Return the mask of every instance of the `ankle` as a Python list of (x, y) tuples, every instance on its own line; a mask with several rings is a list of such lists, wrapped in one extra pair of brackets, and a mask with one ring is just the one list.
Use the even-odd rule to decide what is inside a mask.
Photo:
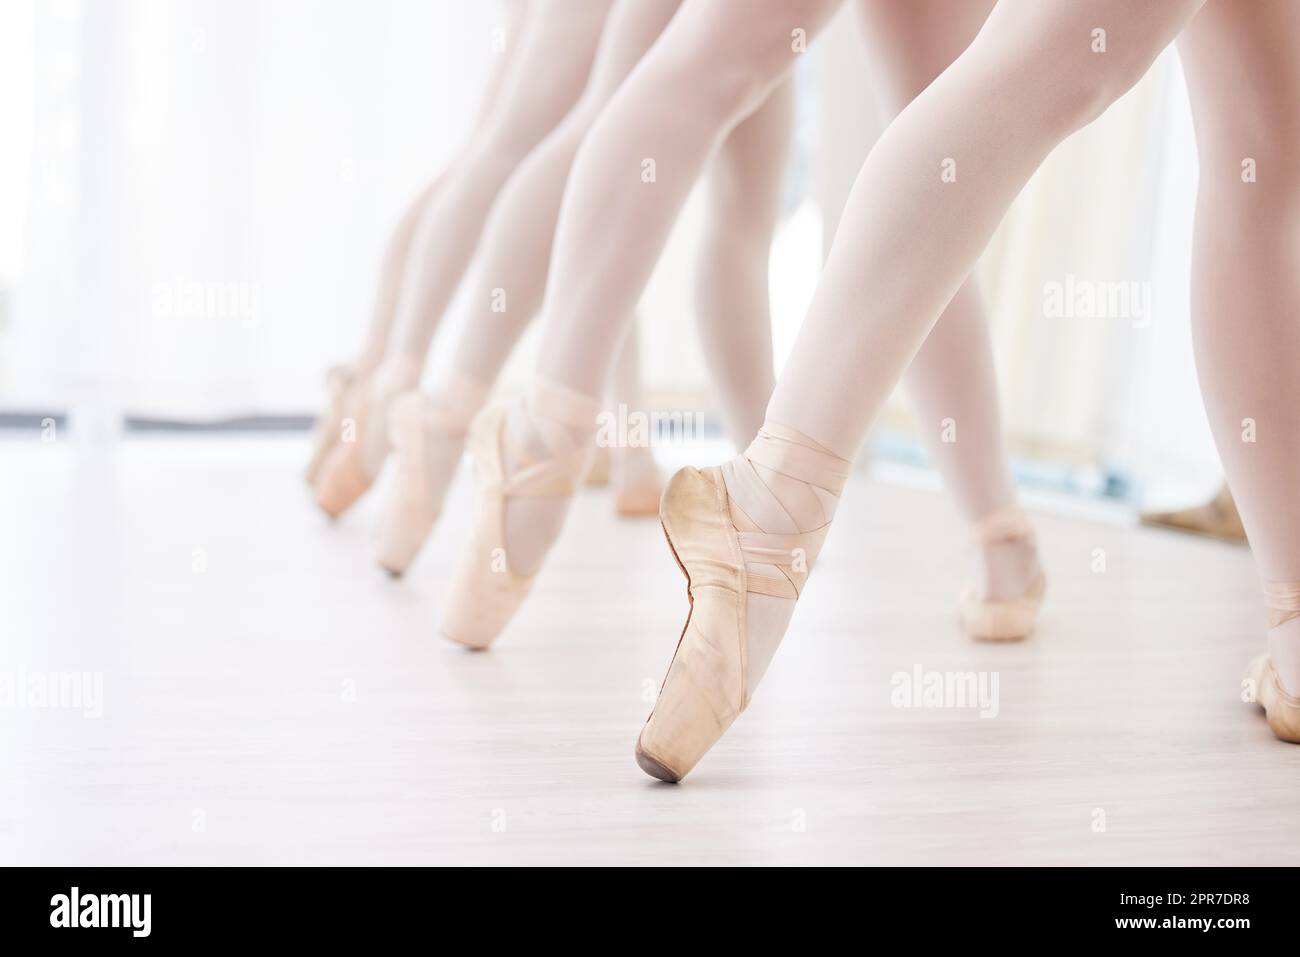
[(975, 587), (979, 596), (986, 600), (1013, 600), (1024, 597), (1032, 587), (1041, 570), (1036, 544), (1032, 537), (980, 543), (977, 548)]
[(504, 430), (505, 472), (527, 487), (507, 496), (504, 516), (506, 547), (510, 567), (519, 575), (530, 576), (536, 572), (559, 534), (576, 485), (587, 472), (595, 447), (596, 418), (600, 408), (599, 401), (551, 381), (536, 380), (525, 395), (509, 409)]
[(454, 369), (441, 376), (438, 384), (434, 386), (429, 396), (428, 409), (430, 423), (436, 430), (462, 435), (467, 431), (472, 421), (485, 405), (490, 393), (490, 385)]
[(1024, 597), (1041, 573), (1034, 530), (1027, 517), (1017, 504), (1011, 503), (989, 513), (972, 524), (972, 533), (977, 551), (976, 591), (980, 598), (987, 600), (1013, 600)]
[(827, 526), (832, 519), (851, 464), (796, 430), (767, 421), (750, 445), (722, 469), (731, 501), (768, 532), (806, 533)]
[(371, 379), (374, 394), (380, 397), (389, 398), (399, 393), (415, 388), (420, 378), (422, 364), (414, 358), (402, 355), (388, 357), (374, 369)]
[(1268, 643), (1270, 659), (1284, 690), (1291, 695), (1300, 696), (1300, 582), (1265, 580), (1263, 586), (1268, 608), (1268, 622), (1269, 626)]
[(528, 464), (564, 457), (568, 464), (565, 471), (575, 470), (578, 477), (586, 473), (594, 453), (596, 426), (600, 405), (597, 400), (557, 383), (537, 378), (525, 393), (511, 404), (507, 413), (505, 431), (509, 441), (506, 458), (507, 470), (513, 472)]
[(1268, 635), (1269, 656), (1282, 688), (1290, 695), (1300, 697), (1300, 618), (1294, 618), (1274, 627), (1270, 628)]
[(763, 546), (745, 552), (750, 590), (780, 598), (797, 598), (821, 548), (851, 464), (796, 430), (767, 421), (747, 450), (720, 469), (730, 502), (733, 525)]

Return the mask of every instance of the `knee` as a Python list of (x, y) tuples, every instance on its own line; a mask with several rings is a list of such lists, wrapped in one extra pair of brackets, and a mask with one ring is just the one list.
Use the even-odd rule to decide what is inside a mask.
[(758, 106), (792, 61), (790, 39), (775, 31), (771, 41), (763, 44), (742, 47), (711, 31), (697, 31), (687, 42), (665, 50), (665, 54), (658, 66), (663, 83), (673, 91), (669, 101), (674, 109), (683, 109), (721, 131), (731, 126)]
[(1110, 32), (1103, 26), (1090, 26), (1073, 17), (1063, 19), (1045, 16), (1035, 24), (1032, 17), (1018, 25), (1009, 50), (1002, 58), (1003, 75), (1015, 88), (1031, 98), (1069, 133), (1091, 123), (1144, 76), (1169, 41), (1164, 33), (1132, 30)]

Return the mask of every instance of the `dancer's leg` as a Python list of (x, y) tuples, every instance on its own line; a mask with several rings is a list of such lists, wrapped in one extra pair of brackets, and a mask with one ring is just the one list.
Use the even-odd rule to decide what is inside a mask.
[(655, 46), (605, 109), (578, 154), (558, 226), (543, 312), (544, 332), (538, 364), (539, 375), (589, 395), (599, 395), (634, 308), (682, 206), (705, 165), (732, 126), (755, 109), (794, 62), (805, 41), (812, 39), (839, 6), (841, 0), (688, 0)]
[[(921, 434), (962, 516), (976, 529), (990, 516), (1016, 510), (1017, 502), (1004, 445), (992, 351), (978, 284), (972, 277), (961, 286), (919, 350), (903, 381), (917, 414)], [(967, 48), (991, 12), (994, 0), (916, 0), (904, 4), (891, 0), (857, 0), (866, 46), (871, 86), (883, 118), (890, 121)], [(1035, 586), (1041, 573), (1032, 537), (995, 539), (979, 542), (976, 594), (989, 599), (1018, 599)]]
[[(1211, 0), (1178, 42), (1191, 99), (1200, 163), (1193, 259), (1192, 318), (1198, 372), (1211, 427), (1263, 580), (1300, 583), (1300, 509), (1295, 505), (1300, 482), (1300, 187), (1295, 178), (1295, 157), (1300, 151), (1300, 5), (1288, 0), (1257, 0), (1248, 4)], [(1292, 618), (1269, 631), (1269, 651), (1282, 685), (1291, 694), (1300, 696), (1300, 618)]]
[(470, 273), (467, 322), (450, 364), (461, 373), (484, 382), (493, 382), (523, 332), (541, 305), (560, 205), (576, 152), (598, 115), (632, 69), (660, 35), (679, 5), (678, 0), (620, 0), (610, 13), (586, 89), (572, 111), (525, 160), (504, 187), (484, 229), (483, 240)]
[(434, 331), (455, 292), (475, 250), (489, 212), (503, 184), (528, 153), (560, 122), (573, 106), (587, 81), (611, 0), (581, 0), (566, 6), (564, 17), (544, 3), (530, 10), (516, 54), (518, 61), (501, 93), (501, 106), (468, 150), (468, 156), (417, 225), (413, 249), (419, 268), (404, 285), (399, 301), (393, 347), (397, 354), (422, 364)]
[[(557, 227), (547, 287), (537, 368), (539, 379), (587, 396), (600, 396), (636, 304), (684, 202), (705, 165), (732, 127), (759, 106), (803, 49), (802, 37), (811, 38), (832, 15), (841, 0), (687, 0), (657, 43), (604, 109), (577, 155)], [(534, 572), (560, 529), (567, 503), (563, 497), (520, 497), (506, 502), (505, 537), (512, 564), (524, 574)], [(515, 442), (535, 455), (546, 455), (545, 443), (537, 430), (516, 416), (508, 429)]]
[[(418, 467), (399, 459), (404, 478), (393, 486), (381, 522), (377, 543), (379, 563), (396, 573), (408, 566), (428, 534), (460, 462), (468, 426), (541, 303), (559, 207), (574, 155), (601, 109), (669, 22), (679, 0), (619, 0), (609, 13), (585, 90), (574, 107), (513, 172), (493, 205), (469, 274), (466, 323), (446, 371), (440, 372), (420, 411), (418, 405), (406, 404), (403, 448), (420, 462)], [(654, 472), (648, 451), (631, 453), (618, 475), (629, 480), (649, 479)]]
[[(1012, 200), (1054, 145), (1091, 120), (1135, 83), (1201, 5), (1201, 0), (1154, 0), (1140, 4), (1111, 0), (1081, 4), (1058, 0), (1001, 0), (973, 44), (897, 117), (868, 156), (851, 195), (822, 279), (767, 413), (768, 420), (790, 425), (845, 458), (855, 455), (868, 427), (940, 314), (960, 287)], [(1103, 36), (1106, 52), (1095, 52)]]
[[(401, 282), (406, 269), (416, 227), (425, 210), (436, 197), (447, 174), (444, 169), (406, 207), (393, 231), (381, 261), (376, 295), (363, 347), (355, 360), (330, 370), (327, 377), (328, 406), (317, 421), (312, 454), (306, 470), (306, 480), (314, 483), (326, 457), (339, 442), (344, 412), (345, 393), (350, 386), (371, 376), (379, 366), (387, 350), (393, 328)], [(507, 38), (507, 46), (492, 62), (480, 101), (477, 120), (468, 142), (480, 135), (498, 105), (499, 93), (516, 61), (513, 53), (516, 37), (531, 0), (502, 0), (503, 25)], [(467, 151), (463, 148), (446, 168), (454, 170)]]
[[(481, 646), (493, 640), (526, 594), (527, 585), (561, 526), (569, 500), (563, 482), (551, 482), (548, 494), (535, 493), (527, 476), (544, 468), (581, 465), (574, 450), (592, 447), (596, 416), (566, 415), (562, 424), (546, 420), (543, 409), (595, 407), (642, 290), (671, 227), (702, 168), (732, 127), (758, 107), (841, 0), (687, 0), (662, 36), (602, 112), (577, 154), (557, 227), (544, 307), (539, 372), (524, 403), (503, 422), (486, 423), (503, 434), (486, 436), (483, 445), (490, 453), (500, 444), (511, 451), (488, 464), (505, 472), (485, 482), (478, 532), (458, 564), (443, 626), (444, 635)], [(506, 557), (504, 576), (482, 558), (489, 554)], [(508, 604), (485, 613), (483, 602), (492, 594)], [(475, 597), (477, 606), (456, 597), (457, 593)]]
[(377, 368), (386, 353), (395, 321), (403, 276), (408, 266), (418, 269), (418, 264), (409, 261), (417, 226), (439, 193), (445, 179), (455, 179), (465, 167), (470, 145), (480, 140), (495, 120), (501, 105), (501, 91), (509, 82), (519, 58), (515, 53), (529, 7), (537, 0), (507, 0), (501, 4), (507, 42), (504, 50), (493, 59), (479, 102), (476, 121), (466, 144), (451, 161), (419, 194), (406, 210), (397, 224), (381, 264), (379, 283), (368, 334), (359, 359), (352, 366), (357, 374), (367, 374)]
[[(610, 448), (610, 479), (617, 514), (629, 517), (656, 517), (662, 488), (651, 444), (631, 444)], [(639, 341), (639, 324), (633, 324), (628, 330), (615, 363), (608, 390), (607, 414), (648, 413), (643, 388)]]
[(352, 504), (374, 482), (388, 450), (388, 409), (396, 395), (416, 386), (437, 324), (453, 296), (476, 247), (485, 218), (502, 184), (522, 159), (572, 107), (587, 77), (611, 0), (581, 0), (567, 7), (568, 15), (559, 18), (548, 4), (531, 5), (523, 25), (513, 66), (503, 83), (498, 106), (422, 213), (411, 240), (389, 346), (383, 363), (353, 402), (356, 439), (333, 450), (321, 470), (316, 500), (327, 513), (335, 516)]
[(708, 207), (695, 275), (696, 318), (704, 354), (731, 438), (741, 449), (756, 435), (775, 381), (772, 347), (769, 286), (770, 249), (780, 209), (781, 188), (788, 163), (793, 117), (793, 82), (786, 78), (768, 96), (761, 106), (734, 128), (723, 143), (707, 172)]
[(1201, 0), (1067, 2), (1063, 0), (1001, 0), (973, 44), (896, 118), (869, 154), (849, 199), (818, 290), (772, 398), (760, 440), (721, 470), (682, 470), (665, 492), (664, 523), (692, 582), (694, 608), (654, 712), (642, 734), (641, 764), (648, 772), (674, 781), (686, 773), (744, 708), (782, 633), (831, 517), (851, 461), (876, 415), (940, 315), (962, 284), (1011, 202), (1051, 149), (1128, 89), (1201, 6)]

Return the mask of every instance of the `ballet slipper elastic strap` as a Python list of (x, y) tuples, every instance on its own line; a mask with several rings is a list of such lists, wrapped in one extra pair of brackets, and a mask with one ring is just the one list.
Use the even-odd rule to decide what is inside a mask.
[(1285, 582), (1264, 580), (1263, 585), (1268, 611), (1268, 627), (1274, 628), (1300, 616), (1300, 582), (1293, 581)]
[(1034, 530), (1021, 508), (1017, 505), (1012, 504), (991, 512), (974, 523), (972, 527), (972, 534), (977, 543), (984, 544), (1006, 541), (1016, 541), (1034, 538)]
[[(851, 464), (796, 430), (774, 423), (767, 422), (746, 451), (742, 463), (733, 462), (724, 467), (728, 480), (744, 485), (748, 495), (768, 498), (781, 506), (756, 469), (756, 465), (820, 489), (837, 498), (847, 479)], [(747, 565), (772, 566), (781, 573), (779, 577), (749, 567), (746, 586), (750, 592), (788, 599), (798, 599), (829, 528), (829, 520), (815, 528), (797, 533), (774, 533), (763, 531), (733, 506), (733, 517), (746, 527), (736, 526), (740, 547)]]

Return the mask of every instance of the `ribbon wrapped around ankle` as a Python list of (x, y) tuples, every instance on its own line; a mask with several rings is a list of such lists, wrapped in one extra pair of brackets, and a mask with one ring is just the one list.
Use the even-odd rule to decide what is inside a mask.
[(797, 430), (774, 423), (766, 422), (745, 452), (746, 458), (773, 471), (825, 490), (838, 497), (849, 475), (851, 462), (836, 455)]
[(595, 448), (594, 438), (600, 405), (598, 401), (554, 382), (537, 379), (523, 399), (523, 410), (530, 424), (547, 447), (548, 453), (545, 457), (538, 457), (512, 436), (504, 413), (492, 428), (500, 433), (500, 445), (520, 467), (507, 476), (499, 455), (478, 457), (484, 484), (506, 496), (566, 496), (572, 494), (580, 478), (586, 471)]
[(1300, 581), (1274, 581), (1264, 580), (1263, 585), (1268, 611), (1268, 627), (1274, 628), (1300, 616)]
[[(756, 467), (764, 468), (827, 493), (837, 499), (849, 475), (851, 463), (826, 449), (807, 436), (789, 427), (767, 422), (739, 461), (723, 466), (728, 483), (744, 490), (744, 498), (753, 501), (765, 498), (789, 513), (763, 480)], [(792, 533), (765, 532), (737, 508), (733, 499), (733, 519), (736, 523), (738, 539), (747, 568), (747, 588), (751, 592), (789, 599), (798, 599), (829, 528), (829, 519), (814, 528)], [(774, 575), (750, 566), (775, 567), (780, 574)]]

